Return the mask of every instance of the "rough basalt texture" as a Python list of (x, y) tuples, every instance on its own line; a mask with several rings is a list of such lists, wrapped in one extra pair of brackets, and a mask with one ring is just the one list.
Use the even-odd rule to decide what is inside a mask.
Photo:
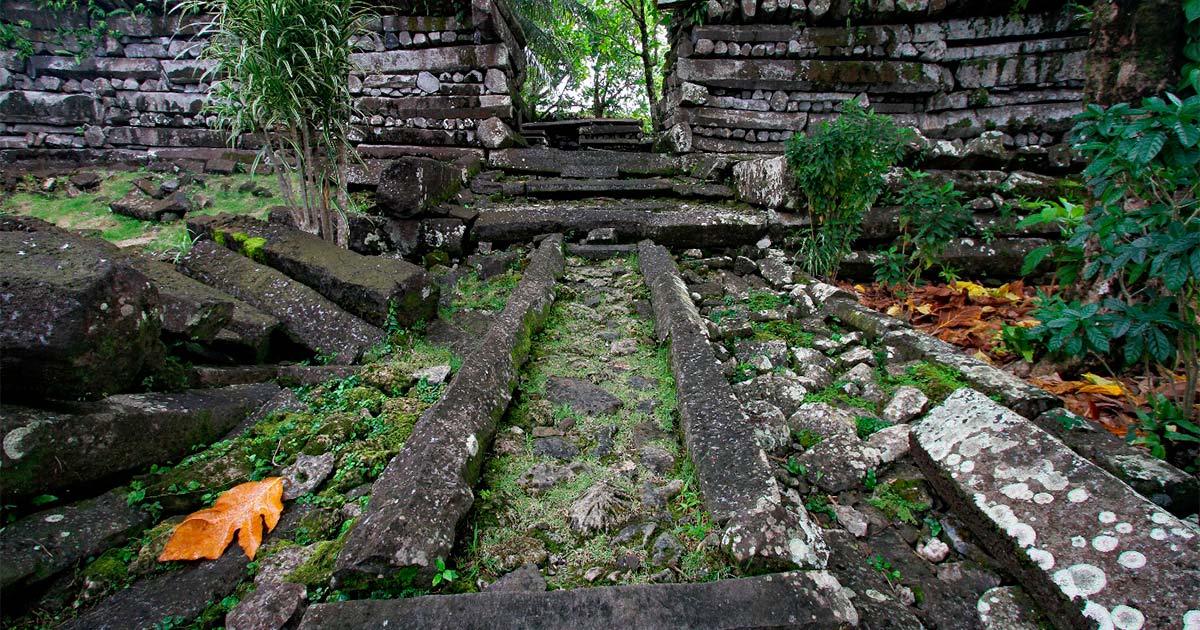
[(162, 324), (159, 294), (143, 274), (127, 262), (117, 248), (100, 240), (80, 237), (35, 220), (12, 219), (0, 233), (0, 308), (4, 313), (4, 324), (0, 329), (0, 381), (5, 402), (27, 399), (98, 397), (125, 391), (138, 382), (140, 373), (153, 358)]
[(151, 515), (139, 506), (130, 505), (123, 491), (111, 491), (99, 497), (81, 503), (39, 512), (7, 525), (0, 533), (0, 555), (4, 560), (0, 565), (0, 588), (11, 589), (16, 585), (37, 583), (88, 558), (97, 556), (110, 548), (121, 544), (150, 524)]
[(394, 579), (404, 583), (428, 584), (434, 578), (436, 559), (449, 557), (459, 524), (469, 512), (474, 500), (473, 487), (499, 421), (511, 400), (519, 368), (527, 359), (532, 335), (540, 329), (554, 300), (554, 285), (564, 269), (561, 234), (544, 239), (505, 308), (495, 319), (488, 333), (458, 371), (441, 400), (422, 415), (402, 450), (389, 464), (372, 488), (371, 500), (336, 560), (335, 579), (347, 589), (366, 588), (373, 580)]
[(652, 297), (657, 337), (664, 341), (669, 340), (672, 372), (676, 381), (682, 430), (704, 497), (705, 506), (722, 529), (722, 544), (735, 561), (744, 566), (780, 570), (799, 567), (822, 568), (829, 554), (819, 529), (801, 505), (786, 500), (763, 450), (759, 447), (753, 426), (731, 389), (707, 339), (706, 328), (690, 298), (673, 259), (666, 249), (645, 241), (639, 245), (639, 261)]
[(368, 350), (384, 338), (384, 332), (345, 311), (315, 291), (271, 268), (257, 263), (211, 241), (199, 241), (180, 262), (180, 269), (190, 277), (244, 301), (281, 321), (288, 335), (297, 342), (316, 352), (333, 356), (334, 363), (353, 364)]
[(61, 403), (54, 411), (5, 406), (0, 410), (0, 433), (3, 437), (3, 448), (0, 452), (0, 479), (7, 499), (12, 500), (94, 485), (106, 479), (180, 458), (196, 445), (207, 444), (222, 436), (277, 393), (280, 389), (274, 384), (236, 385), (212, 390), (114, 396), (94, 403)]
[(699, 584), (669, 584), (577, 589), (547, 592), (493, 592), (451, 596), (434, 596), (397, 600), (358, 601), (316, 605), (308, 610), (300, 627), (306, 630), (341, 628), (393, 627), (440, 628), (460, 630), (494, 628), (522, 628), (530, 630), (607, 630), (613, 628), (688, 628), (695, 629), (837, 627), (858, 625), (859, 614), (835, 577), (823, 571), (795, 572)]
[(361, 255), (299, 230), (275, 223), (267, 223), (246, 217), (219, 215), (189, 221), (189, 229), (196, 234), (202, 234), (259, 262), (263, 263), (308, 286), (351, 313), (376, 326), (385, 326), (391, 314), (401, 326), (410, 326), (419, 321), (431, 319), (436, 313), (439, 290), (424, 269), (406, 261), (383, 257)]
[(1200, 549), (1197, 531), (1144, 498), (1024, 418), (974, 390), (961, 389), (914, 427), (911, 436), (915, 460), (942, 496), (947, 499), (994, 556), (1004, 561), (1058, 626), (1076, 628), (1180, 628), (1200, 623)]
[(381, 172), (376, 192), (376, 203), (386, 216), (403, 219), (419, 216), (439, 203), (448, 199), (461, 188), (462, 178), (459, 170), (440, 161), (421, 157), (410, 157), (397, 160)]
[(599, 204), (580, 202), (576, 203), (531, 203), (481, 206), (473, 231), (474, 238), (480, 241), (503, 243), (523, 242), (546, 232), (563, 232), (582, 235), (597, 229), (612, 228), (621, 242), (628, 243), (648, 239), (674, 247), (728, 247), (740, 244), (751, 244), (762, 238), (769, 226), (769, 218), (765, 212), (733, 209), (724, 206), (690, 203), (631, 202)]
[(163, 310), (162, 327), (165, 332), (186, 340), (202, 342), (210, 342), (224, 329), (232, 322), (236, 300), (229, 296), (225, 296), (207, 286), (180, 273), (170, 264), (148, 259), (132, 258), (131, 263), (145, 275), (158, 290)]

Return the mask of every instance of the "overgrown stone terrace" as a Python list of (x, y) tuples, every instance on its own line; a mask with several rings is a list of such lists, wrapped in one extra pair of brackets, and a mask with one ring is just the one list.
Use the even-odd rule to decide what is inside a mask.
[[(677, 77), (704, 62), (729, 75), (706, 87), (683, 82), (667, 99), (690, 126), (667, 134), (679, 155), (499, 148), (517, 140), (504, 127), (472, 121), (435, 131), (381, 114), (370, 138), (456, 146), (367, 146), (353, 183), (367, 212), (351, 215), (350, 252), (300, 233), (267, 207), (271, 185), (228, 172), (244, 154), (207, 147), (158, 152), (207, 162), (150, 162), (156, 174), (34, 169), (0, 223), (5, 307), (1, 468), (6, 518), (0, 541), (4, 625), (28, 627), (627, 627), (1200, 628), (1197, 479), (1078, 421), (1064, 421), (1059, 399), (796, 271), (789, 256), (788, 228), (795, 227), (782, 159), (748, 160), (703, 151), (770, 148), (846, 94), (818, 94), (816, 85), (784, 85), (761, 95), (715, 55), (811, 67), (813, 54), (842, 56), (838, 81), (857, 80), (883, 110), (978, 122), (1006, 110), (1068, 112), (1077, 107), (1079, 33), (1045, 19), (973, 19), (965, 3), (899, 3), (866, 29), (881, 42), (861, 50), (840, 44), (850, 3), (720, 2), (726, 23), (676, 32)], [(967, 192), (992, 243), (963, 242), (946, 257), (1006, 278), (1044, 235), (1017, 228), (1005, 202), (1019, 196), (1049, 197), (1064, 188), (1055, 176), (1076, 167), (1055, 145), (1064, 115), (1029, 116), (1027, 128), (919, 140), (907, 163), (932, 168)], [(489, 21), (486, 14), (381, 22), (374, 68), (356, 90), (388, 107), (430, 107), (439, 92), (481, 99), (505, 93), (514, 68), (464, 68), (432, 83), (409, 62), (445, 58), (446, 45)], [(172, 527), (233, 485), (270, 476), (285, 478), (285, 510), (253, 563), (234, 549), (215, 562), (157, 563)], [(72, 69), (58, 58), (43, 79), (14, 78), (40, 94), (6, 93), (0, 115), (58, 116), (85, 86), (54, 80)], [(905, 63), (960, 87), (1002, 88), (1004, 102), (989, 112), (967, 94), (879, 78)], [(159, 140), (203, 130), (155, 126), (82, 137), (99, 154), (121, 149), (121, 134)], [(81, 147), (56, 118), (5, 155)], [(133, 246), (189, 242), (157, 260), (28, 217), (35, 214)], [(796, 15), (816, 20), (825, 44), (765, 38)], [(895, 238), (894, 209), (875, 209), (860, 248)], [(120, 87), (175, 98), (175, 77)], [(1001, 72), (1014, 49), (1032, 55), (1025, 75)], [(482, 116), (472, 102), (448, 105), (447, 121)], [(154, 29), (132, 33), (126, 52), (157, 43)], [(42, 205), (78, 195), (75, 215)], [(9, 145), (31, 120), (5, 128)], [(375, 161), (412, 153), (440, 158)], [(159, 102), (141, 93), (138, 110)]]

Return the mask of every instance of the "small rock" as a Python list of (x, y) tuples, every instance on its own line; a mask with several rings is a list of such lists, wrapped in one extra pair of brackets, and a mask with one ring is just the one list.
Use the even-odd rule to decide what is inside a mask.
[(633, 354), (637, 351), (638, 347), (637, 341), (633, 339), (620, 339), (620, 340), (613, 342), (610, 347), (611, 354), (615, 356), (627, 356)]
[(664, 449), (653, 446), (644, 446), (640, 452), (642, 465), (660, 475), (669, 473), (675, 466), (675, 457), (670, 453)]
[(651, 521), (625, 526), (613, 539), (613, 544), (618, 545), (633, 542), (638, 542), (640, 547), (645, 547), (650, 540), (657, 528), (657, 524)]
[(875, 358), (874, 354), (869, 348), (862, 346), (858, 346), (841, 354), (838, 358), (837, 362), (840, 367), (854, 366), (861, 363), (870, 366), (875, 366)]
[(277, 630), (286, 626), (295, 618), (304, 606), (308, 594), (304, 585), (293, 583), (276, 583), (259, 587), (229, 612), (225, 619), (225, 627), (229, 630)]
[(903, 424), (899, 424), (884, 428), (871, 435), (867, 441), (867, 445), (879, 451), (880, 463), (890, 463), (896, 461), (908, 454), (910, 447), (910, 440), (911, 426)]
[(591, 452), (591, 456), (600, 459), (612, 453), (614, 446), (614, 441), (618, 428), (614, 425), (606, 425), (596, 430), (593, 437), (597, 443)]
[(916, 550), (918, 555), (933, 563), (939, 563), (946, 559), (949, 553), (950, 549), (948, 545), (937, 538), (930, 538), (932, 539), (918, 545)]
[(543, 592), (547, 590), (547, 585), (537, 565), (533, 564), (525, 564), (520, 568), (505, 575), (485, 588), (483, 592)]
[(764, 374), (773, 371), (774, 366), (769, 358), (765, 356), (759, 355), (750, 359), (748, 363), (757, 373)]
[(432, 385), (438, 385), (446, 382), (451, 374), (452, 368), (448, 365), (443, 365), (425, 368), (417, 371), (412, 374), (413, 381), (419, 381), (423, 380)]
[(617, 234), (615, 228), (600, 228), (589, 231), (584, 242), (591, 244), (617, 244)]
[(562, 460), (570, 460), (576, 458), (579, 454), (579, 450), (577, 447), (561, 437), (548, 437), (535, 440), (534, 445), (534, 454), (543, 457), (550, 457)]
[(668, 533), (664, 532), (658, 536), (653, 543), (652, 554), (650, 561), (653, 566), (667, 567), (676, 564), (685, 551), (678, 541)]
[(897, 389), (893, 397), (882, 412), (884, 419), (895, 424), (907, 423), (922, 414), (926, 409), (929, 403), (929, 399), (920, 389), (909, 386), (904, 386)]
[(911, 588), (904, 586), (896, 586), (895, 592), (899, 601), (906, 606), (914, 606), (916, 603), (916, 598)]
[(738, 256), (734, 262), (734, 272), (740, 275), (748, 275), (756, 273), (758, 270), (757, 264), (752, 260), (744, 256)]
[(979, 621), (984, 630), (1037, 630), (1045, 626), (1037, 622), (1035, 613), (1036, 607), (1024, 590), (1016, 586), (990, 588), (979, 597), (976, 605)]
[(832, 508), (835, 514), (838, 524), (856, 537), (861, 538), (867, 535), (869, 527), (869, 522), (866, 516), (852, 507), (835, 504), (833, 503)]
[(308, 562), (315, 552), (316, 544), (305, 546), (298, 546), (290, 545), (277, 550), (264, 558), (254, 579), (255, 584), (260, 586), (277, 583), (281, 583), (303, 565)]
[(284, 480), (284, 488), (283, 499), (290, 501), (310, 493), (320, 486), (334, 469), (335, 457), (332, 452), (327, 452), (317, 456), (299, 454), (293, 464), (283, 469), (280, 473)]
[(560, 482), (575, 477), (576, 469), (572, 466), (559, 466), (552, 463), (539, 463), (518, 477), (517, 485), (535, 494), (550, 488)]
[(600, 567), (591, 567), (584, 573), (583, 578), (586, 582), (591, 583), (595, 582), (604, 572), (604, 569)]
[(648, 508), (655, 510), (665, 509), (668, 503), (682, 492), (683, 488), (683, 481), (675, 479), (662, 486), (655, 486), (651, 483), (648, 480), (643, 490), (643, 504)]

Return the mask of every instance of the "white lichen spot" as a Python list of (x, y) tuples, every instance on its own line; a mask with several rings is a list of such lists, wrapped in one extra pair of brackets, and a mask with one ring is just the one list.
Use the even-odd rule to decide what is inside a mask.
[(1142, 553), (1132, 550), (1122, 552), (1118, 558), (1118, 562), (1123, 566), (1130, 569), (1139, 569), (1146, 565), (1146, 557)]
[(962, 458), (959, 454), (955, 453), (951, 453), (945, 458), (945, 463), (950, 466), (956, 466), (962, 462)]
[(1183, 630), (1200, 630), (1200, 610), (1188, 610), (1183, 616)]
[(1007, 534), (1015, 539), (1020, 546), (1024, 548), (1032, 546), (1037, 537), (1035, 530), (1030, 525), (1023, 523), (1015, 523), (1006, 529)]
[(1089, 499), (1090, 495), (1086, 488), (1074, 488), (1068, 492), (1067, 497), (1070, 502), (1075, 503), (1080, 503)]
[(972, 460), (967, 460), (962, 463), (959, 467), (959, 471), (964, 474), (967, 474), (973, 472), (976, 463)]
[(1048, 493), (1036, 493), (1033, 498), (1034, 502), (1040, 505), (1048, 505), (1054, 501), (1054, 496)]
[(1045, 550), (1035, 548), (1028, 551), (1029, 558), (1039, 566), (1042, 570), (1047, 571), (1051, 570), (1055, 565), (1055, 558), (1051, 553)]
[(1167, 539), (1167, 533), (1164, 529), (1160, 528), (1153, 528), (1150, 532), (1150, 537), (1154, 540), (1161, 541)]
[(1185, 540), (1191, 540), (1194, 536), (1194, 534), (1186, 529), (1181, 527), (1177, 528), (1172, 528), (1171, 533)]
[(1170, 516), (1163, 512), (1159, 511), (1151, 512), (1150, 520), (1156, 524), (1163, 525), (1170, 524), (1172, 520)]
[(1101, 511), (1098, 516), (1098, 520), (1102, 523), (1106, 524), (1110, 524), (1116, 522), (1116, 516), (1114, 512), (1108, 511)]
[(1053, 576), (1054, 581), (1069, 599), (1084, 598), (1102, 591), (1107, 584), (1106, 574), (1100, 568), (1090, 564), (1080, 563), (1058, 571)]
[(57, 523), (63, 521), (66, 517), (62, 514), (52, 514), (45, 517), (44, 521), (48, 523)]
[(1092, 546), (1097, 550), (1105, 553), (1113, 551), (1119, 544), (1119, 539), (1115, 537), (1107, 535), (1101, 535), (1095, 537), (1092, 541)]
[(1120, 522), (1115, 526), (1116, 532), (1123, 534), (1130, 534), (1133, 530), (1133, 526), (1126, 522)]
[(1145, 625), (1145, 617), (1138, 609), (1123, 605), (1118, 605), (1113, 608), (1111, 612), (1111, 619), (1114, 627), (1121, 630), (1140, 630)]
[(470, 457), (474, 457), (478, 453), (479, 449), (479, 445), (478, 440), (474, 434), (468, 436), (466, 447), (467, 445), (467, 450)]
[(1091, 619), (1097, 623), (1096, 630), (1113, 630), (1114, 627), (1110, 613), (1106, 608), (1096, 602), (1088, 601), (1084, 607), (1083, 612), (1083, 617)]
[(1084, 536), (1076, 536), (1072, 537), (1071, 542), (1073, 547), (1082, 548), (1087, 546), (1087, 540)]
[(1022, 483), (1009, 484), (1001, 488), (1000, 492), (1012, 499), (1027, 501), (1033, 498), (1034, 494), (1029, 488), (1027, 484), (1022, 482)]

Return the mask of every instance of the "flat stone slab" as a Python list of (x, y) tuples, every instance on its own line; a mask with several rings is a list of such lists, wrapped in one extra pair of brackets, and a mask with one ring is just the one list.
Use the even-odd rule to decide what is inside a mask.
[(222, 389), (116, 396), (92, 403), (61, 403), (55, 411), (5, 406), (0, 409), (0, 433), (3, 437), (3, 448), (0, 452), (0, 477), (7, 501), (94, 484), (111, 477), (130, 473), (153, 464), (164, 464), (186, 455), (196, 445), (207, 444), (219, 438), (280, 391), (275, 384), (233, 385)]
[(489, 166), (511, 172), (563, 175), (564, 171), (571, 172), (609, 168), (624, 176), (671, 176), (683, 174), (683, 166), (679, 159), (661, 154), (595, 150), (591, 151), (565, 151), (547, 148), (532, 148), (528, 149), (511, 149), (491, 152), (488, 158)]
[(391, 308), (399, 325), (407, 326), (433, 317), (436, 313), (439, 291), (423, 268), (399, 259), (362, 255), (342, 248), (333, 243), (288, 226), (260, 221), (245, 216), (220, 215), (189, 220), (188, 225), (192, 233), (204, 234), (217, 242), (267, 265), (308, 286), (351, 313), (376, 326), (386, 326)]
[(1200, 534), (1073, 451), (1028, 420), (975, 391), (962, 388), (913, 427), (911, 438), (916, 461), (940, 495), (947, 499), (994, 557), (1003, 560), (1058, 626), (1076, 628), (1190, 628), (1200, 624)]
[(670, 584), (591, 588), (545, 592), (491, 592), (451, 596), (433, 596), (395, 600), (365, 600), (310, 606), (299, 627), (303, 630), (346, 628), (401, 628), (448, 629), (522, 628), (526, 630), (608, 630), (614, 628), (688, 628), (695, 630), (742, 628), (841, 627), (858, 625), (859, 615), (835, 578), (824, 571), (780, 573), (759, 577), (695, 584)]
[(769, 569), (823, 568), (830, 554), (819, 527), (797, 501), (786, 501), (755, 433), (755, 425), (750, 421), (725, 377), (706, 335), (706, 328), (688, 294), (687, 289), (667, 249), (645, 241), (639, 246), (639, 263), (650, 290), (658, 339), (670, 341), (671, 368), (676, 381), (681, 424), (688, 451), (695, 467), (706, 509), (723, 528), (722, 544), (736, 561), (747, 566)]
[(433, 579), (436, 559), (449, 557), (459, 525), (470, 511), (474, 497), (473, 488), (499, 421), (511, 401), (520, 367), (528, 357), (530, 338), (543, 324), (554, 300), (554, 286), (565, 269), (561, 235), (553, 235), (542, 242), (502, 312), (496, 316), (489, 331), (455, 375), (442, 398), (422, 415), (401, 452), (393, 458), (372, 488), (371, 499), (336, 560), (335, 579), (340, 588), (365, 589), (375, 580), (395, 577), (427, 584)]
[(76, 504), (55, 508), (30, 515), (0, 530), (0, 588), (8, 589), (16, 585), (30, 584), (47, 579), (89, 557), (96, 556), (136, 535), (150, 523), (150, 514), (139, 507), (129, 505), (123, 491), (111, 491), (99, 497)]
[(479, 216), (473, 228), (474, 237), (479, 240), (498, 243), (526, 242), (539, 235), (551, 232), (560, 232), (584, 235), (596, 229), (612, 228), (621, 242), (635, 242), (646, 239), (674, 247), (726, 247), (755, 243), (765, 235), (769, 227), (769, 218), (766, 212), (734, 209), (721, 205), (685, 202), (658, 202), (568, 203), (564, 202), (493, 205), (479, 207)]
[(189, 276), (244, 301), (281, 321), (287, 333), (297, 342), (318, 353), (334, 355), (334, 362), (346, 364), (355, 362), (369, 349), (384, 339), (384, 332), (347, 312), (315, 291), (275, 270), (255, 262), (211, 241), (199, 241), (181, 261), (181, 269)]
[(153, 260), (137, 258), (131, 260), (135, 267), (149, 278), (151, 282), (158, 290), (163, 310), (163, 331), (185, 339), (202, 342), (211, 342), (221, 330), (231, 323), (235, 306), (235, 299), (230, 296), (225, 296), (211, 288), (178, 272), (173, 265)]

